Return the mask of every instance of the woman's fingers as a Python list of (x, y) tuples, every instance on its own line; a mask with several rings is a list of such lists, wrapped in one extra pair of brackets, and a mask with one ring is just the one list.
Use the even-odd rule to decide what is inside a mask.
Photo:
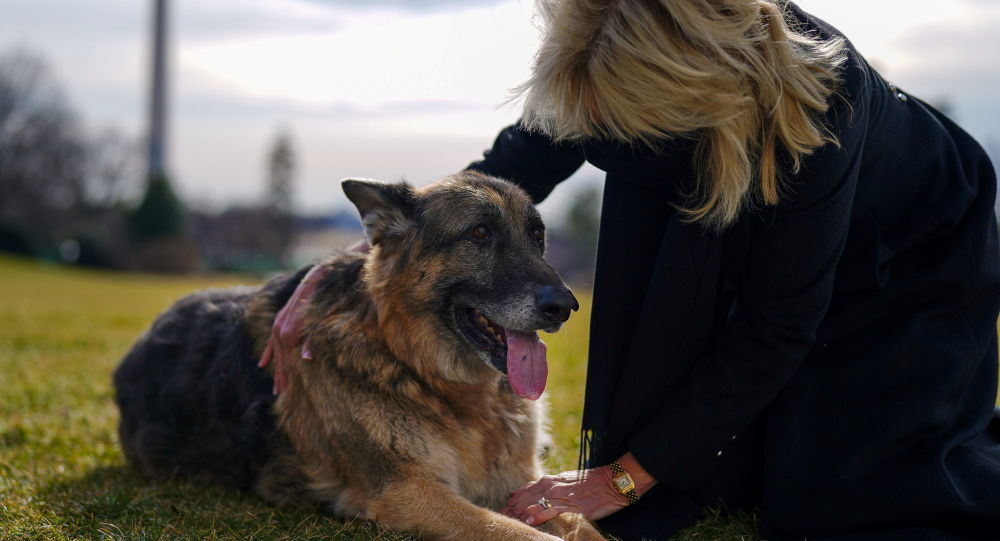
[(269, 338), (264, 351), (258, 364), (258, 368), (264, 368), (271, 362), (273, 354), (273, 338)]
[(509, 496), (509, 502), (513, 502), (518, 501), (535, 493), (544, 491), (550, 487), (551, 483), (545, 476), (543, 478), (530, 482), (511, 492)]
[(527, 498), (520, 497), (518, 498), (513, 498), (501, 509), (500, 513), (516, 518), (524, 512), (524, 509), (534, 501)]
[(520, 519), (528, 525), (539, 525), (555, 518), (561, 514), (567, 512), (572, 512), (571, 508), (551, 502), (550, 501), (548, 509), (539, 504), (530, 505)]
[[(529, 517), (538, 515), (540, 512), (556, 506), (563, 507), (572, 505), (572, 501), (566, 498), (568, 492), (560, 487), (555, 487), (547, 491), (533, 495), (531, 500), (524, 502), (516, 514), (516, 518), (525, 522)], [(546, 517), (550, 513), (545, 513)], [(552, 517), (544, 519), (548, 520)]]
[(545, 483), (539, 482), (528, 488), (519, 492), (513, 494), (509, 500), (507, 505), (515, 510), (518, 515), (527, 507), (537, 502), (551, 487), (551, 483)]
[(516, 518), (518, 515), (522, 514), (525, 508), (533, 503), (536, 503), (543, 493), (551, 486), (551, 482), (546, 482), (548, 478), (544, 478), (530, 482), (510, 493), (510, 497), (507, 503), (500, 509), (500, 513)]
[(527, 524), (527, 519), (533, 515), (538, 513), (538, 511), (542, 508), (540, 504), (536, 502), (532, 504), (525, 507), (518, 512), (514, 518), (522, 522), (526, 522)]

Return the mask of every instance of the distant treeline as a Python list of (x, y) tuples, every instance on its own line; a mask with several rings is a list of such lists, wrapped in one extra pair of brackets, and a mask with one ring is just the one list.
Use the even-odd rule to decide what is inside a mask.
[[(354, 210), (317, 218), (296, 217), (292, 204), (297, 159), (288, 133), (279, 130), (265, 158), (263, 195), (257, 203), (209, 211), (188, 204), (175, 192), (171, 179), (161, 174), (149, 175), (145, 170), (141, 140), (111, 128), (95, 133), (85, 130), (78, 114), (72, 109), (60, 85), (41, 56), (23, 48), (0, 53), (0, 250), (50, 260), (98, 267), (163, 272), (223, 271), (268, 272), (303, 263), (301, 254), (292, 257), (297, 236), (302, 238), (308, 258), (335, 248), (324, 231), (341, 231), (346, 238), (360, 234)], [(578, 193), (563, 224), (550, 224), (548, 257), (569, 281), (584, 285), (592, 279), (600, 197), (596, 189)]]
[(87, 132), (43, 58), (34, 52), (21, 48), (0, 53), (0, 251), (99, 267), (169, 272), (249, 268), (266, 271), (286, 266), (289, 248), (294, 240), (296, 222), (290, 205), (295, 160), (288, 134), (279, 134), (269, 155), (267, 196), (259, 204), (218, 212), (190, 211), (173, 189), (170, 179), (163, 175), (148, 176), (144, 171), (140, 141), (109, 128), (95, 135)]

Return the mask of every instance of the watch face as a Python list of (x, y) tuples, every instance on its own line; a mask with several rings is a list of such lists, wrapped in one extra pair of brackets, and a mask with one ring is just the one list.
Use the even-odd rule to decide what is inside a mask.
[(623, 492), (626, 491), (632, 487), (632, 483), (627, 475), (620, 475), (614, 479), (615, 482), (619, 490)]

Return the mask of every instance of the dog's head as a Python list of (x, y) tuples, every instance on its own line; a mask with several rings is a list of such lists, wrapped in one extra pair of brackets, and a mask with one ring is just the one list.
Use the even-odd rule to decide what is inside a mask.
[(454, 355), (435, 355), (439, 358), (452, 359), (454, 366), (436, 367), (454, 379), (469, 379), (487, 366), (507, 376), (512, 390), (520, 396), (536, 400), (544, 388), (547, 375), (545, 347), (536, 334), (540, 330), (554, 333), (578, 306), (577, 300), (553, 268), (544, 261), (545, 227), (526, 192), (506, 181), (465, 171), (416, 190), (405, 183), (386, 184), (367, 180), (345, 179), (342, 189), (359, 210), (372, 249), (366, 267), (367, 279), (380, 307), (380, 322), (409, 337), (409, 348), (451, 348)]

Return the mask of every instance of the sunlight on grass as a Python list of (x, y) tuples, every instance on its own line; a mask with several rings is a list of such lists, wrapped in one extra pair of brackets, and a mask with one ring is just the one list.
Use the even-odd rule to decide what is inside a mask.
[(561, 471), (577, 468), (585, 381), (588, 344), (588, 331), (591, 301), (590, 296), (577, 290), (575, 294), (582, 305), (558, 333), (541, 336), (548, 348), (549, 378), (545, 393), (548, 406), (551, 433), (555, 442), (555, 449), (546, 462), (546, 470)]
[[(127, 468), (116, 440), (117, 411), (113, 403), (109, 375), (130, 346), (156, 315), (179, 297), (197, 289), (255, 282), (237, 277), (179, 278), (70, 269), (0, 256), (0, 373), (4, 375), (0, 392), (0, 529), (3, 539), (183, 540), (188, 539), (233, 540), (351, 539), (388, 541), (414, 539), (384, 531), (369, 522), (338, 519), (314, 507), (273, 507), (251, 495), (181, 481), (153, 485)], [(545, 464), (549, 472), (576, 468), (585, 377), (590, 297), (577, 290), (582, 306), (560, 333), (544, 336), (549, 351), (550, 377), (547, 390), (554, 447)], [(708, 519), (677, 536), (677, 540), (756, 540), (754, 516), (711, 512)]]
[[(386, 532), (365, 521), (338, 519), (314, 507), (274, 507), (251, 495), (180, 481), (154, 485), (127, 469), (116, 439), (117, 410), (113, 404), (110, 375), (124, 353), (157, 314), (181, 296), (197, 289), (255, 282), (240, 277), (183, 278), (76, 270), (0, 256), (0, 426), (0, 538), (7, 540), (49, 539), (138, 540), (175, 539), (242, 540), (345, 539), (390, 541), (414, 538)], [(582, 306), (561, 332), (543, 337), (549, 350), (550, 376), (547, 389), (554, 446), (545, 463), (549, 472), (576, 468), (585, 376), (590, 297), (577, 290)], [(676, 541), (757, 540), (753, 515), (712, 513), (707, 520), (677, 536)]]

